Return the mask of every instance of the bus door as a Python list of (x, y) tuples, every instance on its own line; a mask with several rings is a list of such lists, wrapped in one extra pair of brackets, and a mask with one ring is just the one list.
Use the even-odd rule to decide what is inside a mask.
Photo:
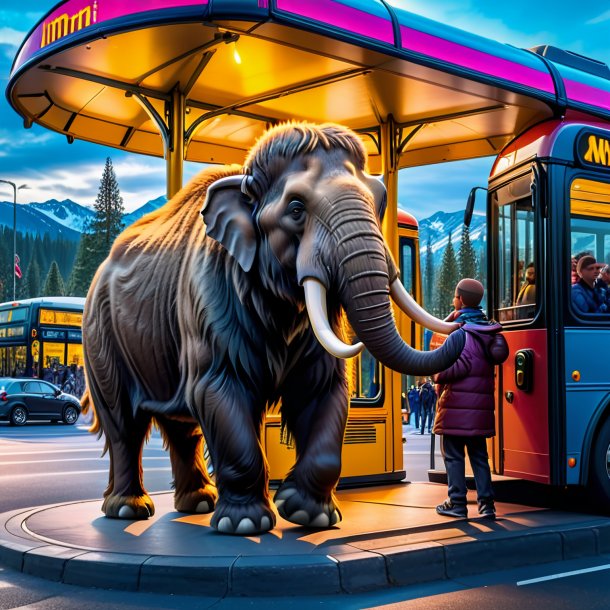
[(550, 483), (548, 401), (547, 333), (542, 298), (545, 283), (543, 263), (543, 222), (541, 209), (532, 193), (540, 192), (540, 185), (536, 184), (535, 173), (529, 168), (528, 172), (516, 175), (490, 193), (489, 205), (493, 225), (491, 233), (492, 287), (494, 295), (491, 301), (494, 318), (503, 325), (505, 337), (509, 347), (509, 358), (500, 367), (496, 381), (497, 393), (497, 436), (494, 442), (494, 470), (498, 473), (544, 483)]

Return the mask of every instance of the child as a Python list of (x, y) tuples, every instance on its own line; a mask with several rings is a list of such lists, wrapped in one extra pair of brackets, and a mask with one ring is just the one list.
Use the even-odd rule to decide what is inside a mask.
[(467, 278), (457, 284), (453, 304), (455, 311), (449, 316), (451, 320), (464, 323), (466, 338), (464, 349), (458, 360), (448, 369), (436, 375), (434, 379), (438, 386), (439, 397), (433, 432), (442, 436), (441, 449), (446, 467), (448, 483), (448, 500), (436, 507), (437, 513), (447, 516), (467, 518), (467, 511), (465, 468), (465, 447), (467, 449), (475, 480), (480, 516), (495, 519), (495, 507), (486, 442), (486, 438), (495, 436), (494, 403), (494, 366), (505, 361), (508, 356), (508, 348), (504, 338), (500, 333), (501, 325), (489, 321), (479, 305), (484, 293), (483, 285), (476, 280)]

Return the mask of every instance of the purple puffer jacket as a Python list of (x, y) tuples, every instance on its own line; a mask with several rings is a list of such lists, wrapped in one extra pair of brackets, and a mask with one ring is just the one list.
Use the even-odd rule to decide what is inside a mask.
[(466, 324), (462, 327), (466, 332), (466, 342), (462, 353), (458, 359), (451, 367), (435, 376), (434, 380), (438, 385), (439, 397), (433, 432), (437, 434), (490, 437), (495, 435), (494, 404), (494, 366), (505, 361), (508, 356), (508, 348), (505, 338), (500, 334), (501, 324), (493, 323), (488, 325)]

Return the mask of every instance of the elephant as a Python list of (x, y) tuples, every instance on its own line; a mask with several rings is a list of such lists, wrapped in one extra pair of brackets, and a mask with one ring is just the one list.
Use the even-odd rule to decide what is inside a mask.
[[(169, 451), (174, 481), (174, 507), (183, 513), (212, 513), (210, 527), (225, 534), (249, 535), (271, 531), (277, 521), (269, 496), (267, 463), (259, 440), (265, 409), (281, 400), (282, 425), (295, 441), (296, 462), (273, 496), (279, 516), (301, 526), (328, 528), (342, 520), (334, 492), (340, 475), (342, 442), (349, 408), (345, 361), (365, 347), (386, 366), (405, 373), (427, 376), (447, 368), (459, 357), (464, 345), (464, 331), (430, 316), (406, 293), (379, 227), (386, 200), (384, 184), (365, 173), (367, 151), (355, 133), (339, 125), (292, 122), (270, 128), (249, 151), (244, 166), (207, 167), (163, 207), (139, 220), (119, 235), (94, 278), (86, 300), (83, 323), (83, 339), (88, 391), (96, 415), (93, 430), (104, 436), (111, 467), (101, 511), (109, 518), (146, 519), (154, 513), (154, 504), (142, 484), (142, 448), (154, 420)], [(418, 352), (404, 342), (396, 329), (392, 299), (417, 321), (449, 335), (443, 346), (431, 352)], [(215, 485), (209, 478), (202, 449), (206, 442), (215, 468)], [(349, 342), (340, 327), (345, 315), (358, 340)]]

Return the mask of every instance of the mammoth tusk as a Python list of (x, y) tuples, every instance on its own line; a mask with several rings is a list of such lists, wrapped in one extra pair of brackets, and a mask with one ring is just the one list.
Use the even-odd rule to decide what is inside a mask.
[(306, 278), (303, 282), (307, 310), (313, 331), (320, 344), (332, 355), (338, 358), (350, 358), (356, 356), (364, 349), (364, 345), (360, 342), (353, 345), (349, 345), (345, 343), (335, 335), (329, 323), (326, 304), (326, 288), (318, 281), (311, 278)]
[(409, 316), (416, 322), (429, 329), (439, 333), (448, 334), (459, 328), (461, 324), (446, 322), (435, 317), (430, 314), (419, 305), (407, 291), (398, 278), (390, 285), (390, 293), (392, 298), (402, 311)]

